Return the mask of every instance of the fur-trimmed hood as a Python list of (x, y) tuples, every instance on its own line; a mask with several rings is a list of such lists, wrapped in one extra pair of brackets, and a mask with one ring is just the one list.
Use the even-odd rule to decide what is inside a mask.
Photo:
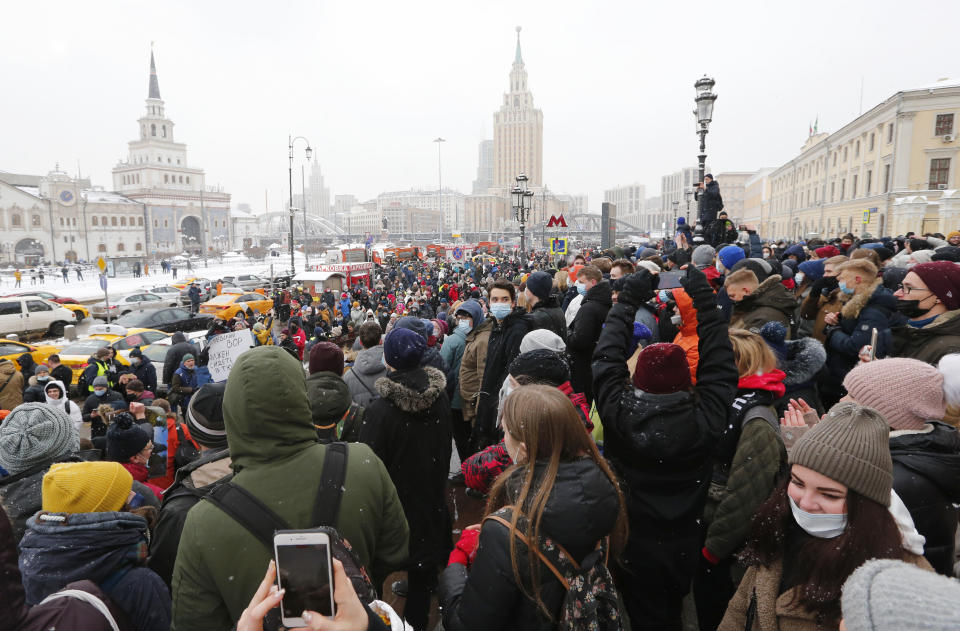
[(393, 372), (377, 380), (375, 384), (377, 392), (385, 399), (391, 402), (402, 411), (410, 413), (424, 412), (429, 409), (440, 395), (444, 392), (446, 385), (446, 379), (441, 371), (428, 365), (421, 368)]
[(878, 305), (892, 310), (895, 309), (895, 303), (892, 295), (889, 291), (882, 287), (882, 279), (878, 278), (871, 283), (865, 291), (856, 294), (852, 296), (846, 301), (841, 310), (841, 314), (843, 318), (856, 320), (858, 318), (862, 309), (872, 302), (889, 302), (889, 304)]
[(787, 352), (786, 357), (783, 361), (783, 369), (786, 374), (784, 384), (788, 387), (806, 383), (813, 380), (825, 364), (827, 356), (826, 351), (822, 343), (813, 338), (803, 338), (786, 342)]

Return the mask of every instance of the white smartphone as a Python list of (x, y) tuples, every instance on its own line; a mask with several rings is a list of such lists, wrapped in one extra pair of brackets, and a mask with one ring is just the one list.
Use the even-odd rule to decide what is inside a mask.
[(325, 532), (309, 531), (277, 531), (274, 536), (274, 545), (278, 587), (286, 590), (281, 603), (282, 624), (287, 628), (307, 626), (301, 617), (303, 611), (310, 610), (331, 618), (334, 614), (332, 567), (329, 536)]

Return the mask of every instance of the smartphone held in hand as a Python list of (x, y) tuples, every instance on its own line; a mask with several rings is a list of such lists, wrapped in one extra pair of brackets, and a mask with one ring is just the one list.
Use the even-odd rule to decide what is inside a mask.
[(329, 535), (322, 531), (277, 531), (274, 536), (274, 545), (278, 588), (286, 590), (281, 603), (282, 624), (287, 627), (306, 626), (302, 616), (302, 612), (309, 610), (331, 618), (334, 614), (334, 606), (331, 552)]

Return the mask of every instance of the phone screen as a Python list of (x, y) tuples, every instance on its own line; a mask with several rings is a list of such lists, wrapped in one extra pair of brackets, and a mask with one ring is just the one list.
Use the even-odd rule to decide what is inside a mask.
[(280, 586), (286, 591), (281, 602), (282, 616), (286, 618), (299, 618), (305, 610), (314, 611), (325, 616), (332, 616), (331, 604), (332, 600), (328, 563), (329, 553), (327, 544), (309, 544), (305, 545), (276, 545), (277, 563)]

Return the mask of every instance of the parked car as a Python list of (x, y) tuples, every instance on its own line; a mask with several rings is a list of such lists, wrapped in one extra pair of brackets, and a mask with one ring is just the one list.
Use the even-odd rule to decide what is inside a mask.
[(78, 324), (90, 316), (88, 309), (72, 298), (60, 296), (49, 292), (40, 291), (34, 292), (22, 292), (9, 294), (10, 297), (37, 296), (58, 304), (72, 311), (75, 319), (75, 323)]
[(273, 307), (273, 302), (261, 294), (256, 293), (236, 294), (223, 293), (200, 305), (199, 310), (200, 314), (210, 314), (217, 318), (230, 319), (249, 307), (256, 313), (265, 313)]
[(101, 348), (111, 346), (117, 350), (118, 360), (122, 365), (128, 365), (129, 351), (138, 346), (143, 347), (170, 337), (170, 333), (153, 329), (139, 328), (128, 328), (114, 324), (107, 325), (94, 325), (90, 327), (90, 336), (77, 340), (63, 347), (59, 352), (61, 362), (73, 371), (75, 384), (87, 365), (87, 361), (92, 354)]
[(30, 354), (36, 364), (46, 363), (47, 358), (51, 355), (56, 354), (60, 351), (56, 346), (39, 344), (33, 345), (11, 340), (0, 339), (0, 359), (7, 359), (14, 363), (19, 370), (21, 368), (17, 358), (25, 353)]
[(244, 289), (252, 291), (252, 290), (269, 285), (269, 279), (263, 279), (257, 275), (249, 274), (242, 274), (238, 275), (225, 276), (221, 278), (225, 283), (229, 282), (234, 285)]
[(67, 324), (75, 322), (74, 312), (63, 306), (35, 295), (0, 298), (0, 335), (16, 334), (20, 335), (35, 334), (45, 334), (55, 337), (61, 337)]
[(179, 301), (182, 306), (190, 303), (186, 296), (181, 294), (181, 289), (172, 285), (163, 285), (161, 286), (157, 286), (145, 288), (143, 291), (155, 294), (165, 298), (172, 298)]
[[(216, 283), (208, 279), (196, 278), (184, 284), (181, 290), (181, 298), (185, 301), (185, 305), (190, 303), (188, 291), (189, 293), (190, 282), (195, 282), (200, 291), (200, 298), (201, 302), (208, 300), (216, 295)], [(174, 285), (179, 287), (179, 283)]]
[[(156, 369), (158, 384), (157, 391), (154, 393), (158, 396), (165, 396), (169, 389), (169, 384), (163, 381), (163, 368), (167, 353), (170, 349), (172, 345), (172, 339), (168, 337), (147, 346), (141, 348), (143, 355), (152, 363)], [(196, 346), (196, 356), (206, 347), (205, 331), (201, 331), (186, 334), (187, 340)]]
[(114, 323), (130, 328), (136, 327), (145, 328), (150, 328), (171, 333), (178, 331), (188, 332), (208, 329), (214, 317), (208, 314), (201, 314), (191, 315), (188, 309), (179, 307), (133, 312), (119, 318)]
[(91, 306), (91, 313), (94, 317), (103, 318), (115, 318), (132, 312), (145, 310), (179, 306), (179, 297), (165, 297), (155, 294), (142, 291), (124, 295), (111, 299), (109, 306), (103, 302), (96, 303)]

